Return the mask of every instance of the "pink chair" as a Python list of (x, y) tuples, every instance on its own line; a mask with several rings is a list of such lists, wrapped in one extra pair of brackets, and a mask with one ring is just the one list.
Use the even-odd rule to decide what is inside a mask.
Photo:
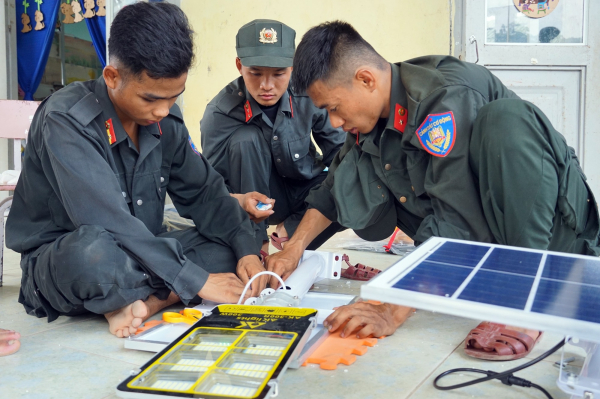
[[(6, 100), (0, 100), (0, 119), (3, 123), (0, 127), (0, 139), (14, 139), (14, 156), (15, 170), (21, 170), (21, 140), (26, 139), (29, 127), (34, 114), (39, 104), (38, 102), (30, 101)], [(4, 215), (6, 210), (10, 209), (12, 202), (12, 195), (0, 201), (0, 287), (2, 286), (3, 266), (4, 234)], [(0, 185), (0, 191), (15, 191), (15, 185)]]

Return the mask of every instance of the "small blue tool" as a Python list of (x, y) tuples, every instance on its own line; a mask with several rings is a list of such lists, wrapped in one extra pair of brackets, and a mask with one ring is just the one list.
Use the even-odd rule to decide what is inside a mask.
[(266, 204), (259, 201), (256, 207), (257, 209), (261, 211), (265, 211), (270, 209), (272, 208), (272, 204)]

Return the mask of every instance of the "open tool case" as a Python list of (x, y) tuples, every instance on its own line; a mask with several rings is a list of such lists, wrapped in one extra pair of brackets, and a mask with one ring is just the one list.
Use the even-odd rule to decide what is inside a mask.
[(189, 398), (267, 398), (276, 394), (278, 379), (302, 350), (316, 324), (316, 309), (236, 305), (220, 305), (158, 354), (117, 387), (117, 395), (124, 398), (178, 397)]

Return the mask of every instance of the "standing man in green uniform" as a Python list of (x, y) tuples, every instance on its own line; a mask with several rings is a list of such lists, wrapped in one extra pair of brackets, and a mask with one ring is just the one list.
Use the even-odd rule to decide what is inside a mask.
[[(248, 279), (263, 270), (251, 223), (238, 201), (230, 196), (222, 178), (194, 148), (175, 100), (184, 91), (188, 71), (193, 61), (193, 33), (184, 14), (177, 6), (166, 3), (139, 2), (124, 8), (117, 14), (111, 27), (109, 44), (110, 60), (101, 77), (93, 81), (74, 83), (55, 93), (40, 104), (31, 124), (23, 168), (7, 223), (6, 243), (9, 248), (21, 253), (22, 281), (19, 299), (29, 314), (54, 320), (60, 315), (74, 315), (90, 312), (106, 315), (111, 333), (120, 337), (132, 335), (144, 320), (164, 307), (180, 300), (186, 304), (196, 297), (222, 302), (237, 302)], [(167, 191), (181, 216), (194, 220), (196, 227), (166, 234), (162, 227), (164, 203)], [(265, 279), (252, 287), (253, 295), (259, 294), (266, 284)]]
[[(321, 183), (327, 175), (326, 169), (342, 146), (346, 135), (341, 129), (332, 128), (326, 111), (316, 108), (306, 94), (293, 92), (289, 87), (295, 46), (295, 31), (279, 21), (259, 19), (249, 22), (239, 29), (236, 39), (236, 66), (241, 75), (224, 88), (208, 105), (200, 124), (203, 155), (223, 177), (233, 196), (255, 192), (264, 194), (277, 201), (267, 222), (260, 222), (257, 226), (257, 238), (261, 239), (263, 251), (268, 254), (267, 224), (278, 226), (272, 237), (275, 246), (281, 248), (281, 243), (293, 234), (307, 208), (304, 200), (311, 188)], [(341, 228), (335, 223), (308, 245), (308, 249), (315, 249)], [(318, 153), (311, 139), (311, 132), (322, 153)]]
[[(436, 236), (590, 255), (600, 255), (598, 207), (573, 151), (536, 106), (520, 99), (485, 68), (446, 56), (428, 56), (394, 64), (387, 63), (349, 24), (337, 21), (316, 26), (307, 32), (298, 47), (294, 61), (294, 89), (306, 91), (317, 107), (328, 110), (332, 125), (348, 132), (345, 144), (332, 163), (327, 179), (307, 196), (309, 209), (284, 251), (268, 258), (268, 268), (283, 276), (296, 266), (306, 244), (334, 220), (366, 239), (375, 240), (388, 236), (396, 225), (419, 244), (432, 236)], [(379, 336), (393, 333), (394, 326), (359, 307), (344, 307), (326, 320), (334, 330), (350, 316), (347, 333), (366, 325)], [(360, 312), (371, 314), (369, 321)], [(528, 333), (535, 339), (539, 332)], [(397, 306), (395, 313), (404, 311)]]

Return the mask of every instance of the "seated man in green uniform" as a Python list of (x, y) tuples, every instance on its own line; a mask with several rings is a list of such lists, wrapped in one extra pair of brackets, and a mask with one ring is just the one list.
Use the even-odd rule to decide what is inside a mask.
[[(254, 20), (240, 28), (236, 37), (236, 66), (241, 76), (230, 83), (209, 103), (200, 124), (203, 155), (223, 177), (232, 195), (258, 192), (268, 196), (276, 201), (267, 222), (257, 223), (257, 235), (262, 238), (264, 254), (268, 254), (267, 224), (278, 226), (272, 236), (273, 244), (280, 249), (282, 243), (292, 236), (306, 209), (305, 199), (311, 188), (321, 183), (327, 175), (325, 171), (344, 142), (345, 134), (342, 130), (332, 128), (326, 111), (316, 108), (306, 94), (293, 92), (289, 87), (295, 44), (295, 31), (281, 22), (270, 20)], [(335, 222), (309, 245), (307, 249), (315, 249), (341, 228)], [(311, 132), (315, 141), (323, 154), (318, 154), (311, 138)]]
[[(22, 282), (19, 299), (29, 314), (54, 320), (60, 315), (76, 315), (88, 312), (106, 315), (110, 332), (120, 337), (130, 336), (148, 316), (180, 300), (185, 304), (198, 297), (223, 302), (237, 302), (248, 279), (264, 269), (258, 257), (259, 251), (251, 222), (237, 200), (230, 196), (222, 178), (194, 148), (175, 100), (184, 91), (188, 71), (193, 61), (193, 33), (183, 12), (172, 4), (139, 2), (124, 8), (117, 14), (111, 27), (109, 44), (110, 60), (99, 80), (74, 83), (58, 91), (41, 103), (32, 121), (21, 177), (16, 188), (13, 205), (7, 223), (6, 245), (21, 254)], [(162, 228), (164, 203), (167, 192), (181, 215), (194, 221), (196, 228), (167, 233)], [(264, 287), (266, 279), (251, 287), (256, 296)]]
[[(394, 64), (387, 63), (349, 24), (339, 21), (322, 24), (309, 30), (299, 44), (294, 61), (294, 89), (307, 91), (315, 105), (328, 111), (332, 125), (348, 132), (345, 144), (332, 163), (327, 179), (307, 196), (309, 208), (285, 250), (268, 258), (267, 268), (281, 275), (289, 274), (296, 265), (306, 245), (334, 220), (366, 239), (375, 240), (387, 237), (397, 225), (418, 244), (434, 236), (598, 256), (600, 252), (598, 241), (600, 227), (597, 206), (574, 152), (537, 107), (520, 99), (485, 68), (447, 56), (428, 56)], [(350, 317), (344, 333), (384, 335), (393, 333), (397, 325), (392, 316), (406, 313), (406, 309), (398, 306), (392, 310), (378, 311), (376, 305), (360, 304), (338, 309), (327, 321), (333, 331)], [(512, 342), (521, 341), (515, 355), (530, 350), (539, 335), (538, 331), (519, 331), (513, 327)], [(493, 350), (470, 336), (469, 344), (483, 352)]]

